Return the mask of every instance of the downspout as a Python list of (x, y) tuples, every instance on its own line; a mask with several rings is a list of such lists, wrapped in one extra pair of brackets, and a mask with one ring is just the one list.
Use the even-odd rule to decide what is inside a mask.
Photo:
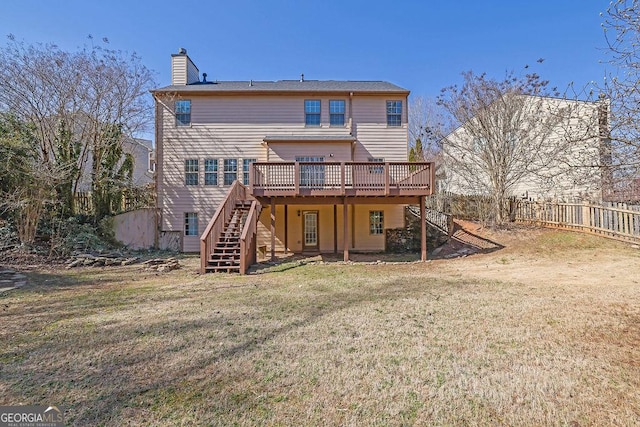
[[(352, 110), (353, 102), (353, 92), (349, 92), (349, 119), (350, 135), (354, 137), (355, 137), (355, 132), (356, 134), (354, 127)], [(351, 145), (351, 161), (353, 162), (355, 158), (355, 153), (356, 141), (354, 141)]]
[(153, 94), (155, 105), (155, 128), (154, 132), (155, 142), (155, 168), (154, 172), (155, 196), (155, 219), (154, 248), (159, 249), (160, 238), (161, 216), (159, 191), (160, 189), (160, 174), (161, 162), (158, 160), (161, 155), (161, 142), (159, 136), (160, 132), (159, 130), (160, 124), (159, 116), (160, 106), (158, 100), (157, 95)]

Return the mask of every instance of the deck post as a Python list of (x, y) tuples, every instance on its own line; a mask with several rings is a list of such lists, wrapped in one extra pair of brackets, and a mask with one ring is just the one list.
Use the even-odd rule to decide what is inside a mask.
[(275, 199), (271, 197), (270, 206), (271, 240), (271, 262), (276, 260), (275, 252), (276, 236), (276, 228)]
[(385, 190), (385, 194), (387, 197), (390, 193), (390, 169), (389, 162), (385, 162), (383, 167), (384, 169), (384, 174), (385, 184), (384, 182)]
[(334, 228), (333, 232), (334, 242), (334, 254), (338, 255), (337, 254), (337, 237), (338, 233), (337, 228), (337, 205), (333, 204), (333, 222)]
[(347, 199), (346, 196), (343, 200), (343, 250), (344, 252), (343, 259), (345, 262), (349, 260), (349, 238), (348, 215), (348, 208)]
[(286, 203), (284, 206), (284, 252), (286, 255), (288, 248), (288, 206)]
[(424, 195), (419, 197), (420, 209), (421, 233), (421, 261), (427, 261), (427, 253), (426, 232), (426, 219), (425, 204), (426, 200)]

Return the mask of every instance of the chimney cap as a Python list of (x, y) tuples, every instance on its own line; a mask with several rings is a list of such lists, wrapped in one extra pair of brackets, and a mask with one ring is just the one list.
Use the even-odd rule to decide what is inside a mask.
[(178, 53), (182, 55), (186, 55), (187, 54), (187, 50), (185, 48), (181, 47), (180, 46)]

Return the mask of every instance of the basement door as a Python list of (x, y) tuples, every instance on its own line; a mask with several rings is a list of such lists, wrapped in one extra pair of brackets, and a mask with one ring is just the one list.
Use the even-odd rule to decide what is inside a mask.
[(303, 251), (319, 251), (318, 226), (318, 211), (303, 211)]

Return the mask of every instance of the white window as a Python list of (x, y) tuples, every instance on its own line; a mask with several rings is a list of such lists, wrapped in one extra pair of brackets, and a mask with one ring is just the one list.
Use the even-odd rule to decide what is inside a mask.
[[(374, 166), (370, 166), (369, 169), (369, 173), (376, 174), (382, 174), (384, 171), (384, 165), (378, 165)], [(368, 161), (372, 163), (384, 163), (384, 158), (376, 158), (370, 157), (369, 156)]]
[(198, 178), (199, 168), (198, 159), (185, 159), (185, 185), (198, 185)]
[(186, 212), (184, 215), (185, 232), (185, 236), (198, 236), (198, 218), (197, 213), (190, 212)]
[(249, 182), (249, 176), (251, 167), (251, 163), (257, 162), (256, 161), (256, 159), (243, 159), (243, 184), (248, 186)]
[(218, 159), (204, 159), (204, 185), (218, 185)]
[(175, 102), (175, 110), (176, 126), (189, 126), (191, 123), (191, 100), (180, 100)]
[(304, 163), (300, 165), (300, 185), (304, 187), (320, 187), (324, 186), (325, 178), (325, 166), (323, 165), (303, 164), (306, 163), (319, 163), (324, 162), (324, 156), (296, 156), (296, 162)]
[(305, 114), (305, 125), (310, 126), (320, 126), (321, 120), (321, 100), (304, 100)]
[(345, 100), (329, 100), (330, 120), (330, 126), (344, 126), (345, 122)]
[(384, 211), (369, 211), (370, 216), (369, 220), (370, 226), (370, 235), (382, 235), (384, 230)]
[(396, 127), (402, 125), (402, 101), (386, 101), (387, 113), (387, 125)]
[(235, 180), (237, 180), (237, 174), (238, 166), (237, 168), (238, 163), (237, 159), (224, 159), (224, 186), (232, 185)]

